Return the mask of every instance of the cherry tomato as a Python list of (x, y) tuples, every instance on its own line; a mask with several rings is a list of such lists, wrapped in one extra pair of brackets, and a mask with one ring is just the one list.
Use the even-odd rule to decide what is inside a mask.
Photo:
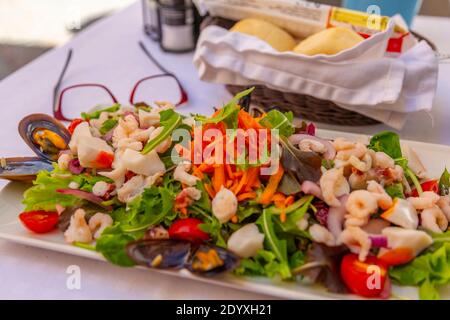
[(100, 151), (94, 161), (97, 168), (109, 168), (111, 167), (114, 160), (114, 154), (109, 153), (104, 151)]
[(30, 211), (28, 212), (24, 212), (19, 215), (19, 218), (24, 225), (26, 227), (30, 230), (36, 233), (46, 233), (52, 231), (56, 226), (58, 222), (59, 216), (57, 212), (35, 211)]
[(168, 232), (170, 238), (175, 239), (185, 240), (198, 243), (205, 241), (209, 239), (209, 234), (202, 231), (198, 226), (204, 222), (199, 219), (193, 218), (185, 218), (183, 219), (179, 219), (175, 221), (169, 228)]
[(366, 297), (379, 297), (383, 291), (386, 281), (388, 267), (380, 260), (373, 256), (368, 256), (365, 262), (359, 261), (358, 256), (354, 254), (348, 254), (343, 259), (341, 263), (341, 271), (340, 269), (341, 276), (348, 289), (353, 293)]
[(80, 123), (84, 122), (84, 120), (79, 118), (77, 118), (72, 121), (68, 127), (68, 132), (69, 130), (70, 134), (74, 134), (73, 133), (75, 129)]
[[(431, 191), (436, 193), (439, 194), (439, 181), (437, 180), (429, 180), (431, 181), (427, 181), (421, 184), (423, 191)], [(415, 188), (413, 191), (412, 189), (411, 196), (414, 197), (418, 197), (419, 195), (417, 190)]]

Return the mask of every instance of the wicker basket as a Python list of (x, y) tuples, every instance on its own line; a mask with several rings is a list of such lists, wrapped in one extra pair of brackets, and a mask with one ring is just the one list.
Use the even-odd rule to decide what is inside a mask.
[[(331, 101), (319, 99), (308, 95), (280, 91), (269, 88), (263, 85), (254, 85), (255, 89), (252, 94), (252, 103), (266, 109), (276, 107), (283, 111), (292, 111), (296, 117), (304, 118), (313, 121), (332, 124), (353, 126), (379, 124), (378, 121), (355, 112), (344, 109), (340, 107)], [(211, 25), (217, 25), (227, 29), (231, 28), (235, 22), (230, 20), (216, 17), (208, 17), (202, 22), (201, 29)], [(233, 95), (249, 87), (234, 85), (226, 85), (227, 90)], [(427, 41), (434, 50), (436, 49), (433, 43), (416, 33), (412, 33), (418, 38)]]

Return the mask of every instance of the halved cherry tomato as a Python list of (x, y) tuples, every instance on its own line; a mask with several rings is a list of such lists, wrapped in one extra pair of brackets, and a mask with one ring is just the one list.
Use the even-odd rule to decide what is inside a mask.
[(58, 222), (59, 216), (57, 212), (35, 211), (30, 211), (28, 212), (24, 212), (19, 215), (19, 218), (24, 225), (26, 227), (30, 230), (36, 233), (46, 233), (52, 231), (56, 226)]
[(84, 120), (79, 118), (77, 118), (72, 121), (68, 127), (68, 132), (69, 130), (70, 134), (74, 134), (73, 133), (75, 129), (80, 123), (84, 122)]
[[(421, 184), (423, 192), (424, 191), (431, 191), (436, 193), (439, 194), (439, 181), (437, 180), (429, 180), (431, 181), (427, 181)], [(415, 189), (411, 191), (411, 196), (414, 197), (418, 197), (419, 195), (417, 190)]]
[(97, 168), (109, 168), (111, 167), (114, 160), (114, 154), (109, 153), (104, 151), (100, 151), (94, 161)]
[(354, 254), (348, 254), (343, 259), (341, 263), (341, 271), (340, 269), (341, 276), (348, 289), (353, 293), (366, 297), (379, 297), (383, 291), (386, 281), (388, 267), (380, 260), (373, 256), (368, 256), (365, 262), (359, 261), (358, 256)]
[(183, 219), (179, 219), (174, 222), (169, 228), (168, 232), (170, 238), (175, 239), (185, 240), (197, 243), (200, 243), (209, 239), (209, 234), (203, 231), (198, 226), (204, 222), (199, 219), (193, 218), (185, 218)]

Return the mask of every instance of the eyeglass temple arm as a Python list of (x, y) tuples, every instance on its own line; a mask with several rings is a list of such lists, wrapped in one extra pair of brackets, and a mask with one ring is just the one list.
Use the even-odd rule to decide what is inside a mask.
[(53, 108), (55, 108), (57, 102), (58, 96), (59, 91), (64, 77), (72, 58), (73, 53), (73, 49), (70, 48), (67, 55), (66, 60), (64, 64), (63, 68), (60, 74), (57, 82), (54, 88), (53, 95)]
[(157, 61), (151, 54), (148, 49), (147, 49), (142, 41), (138, 41), (138, 43), (141, 48), (147, 56), (159, 69), (165, 73), (169, 74), (173, 74), (170, 72)]

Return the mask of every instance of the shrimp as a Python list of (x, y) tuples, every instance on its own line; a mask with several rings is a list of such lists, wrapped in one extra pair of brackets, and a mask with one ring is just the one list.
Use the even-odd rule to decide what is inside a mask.
[(60, 155), (57, 162), (58, 163), (58, 167), (62, 170), (67, 170), (69, 166), (69, 162), (73, 159), (73, 156), (70, 154), (64, 153)]
[(173, 175), (174, 179), (189, 186), (195, 186), (199, 178), (194, 176), (190, 174), (188, 174), (188, 172), (191, 168), (191, 163), (187, 161), (183, 161), (178, 164), (175, 170)]
[(234, 193), (228, 189), (222, 186), (222, 189), (217, 193), (212, 201), (212, 212), (214, 216), (218, 219), (220, 223), (226, 223), (236, 214), (237, 210), (238, 202), (236, 197)]
[(348, 194), (350, 191), (350, 187), (346, 179), (343, 174), (343, 167), (338, 169), (332, 169), (325, 172), (320, 179), (320, 187), (321, 187), (324, 200), (329, 206), (334, 207), (339, 207), (341, 204), (337, 197), (339, 197)]
[(92, 188), (92, 193), (97, 196), (102, 197), (107, 193), (110, 188), (110, 184), (104, 181), (97, 181)]
[(380, 184), (373, 180), (372, 180), (368, 182), (367, 190), (371, 193), (376, 197), (378, 206), (382, 209), (385, 210), (389, 209), (393, 205), (393, 201), (391, 197), (387, 194), (383, 187)]
[(349, 214), (347, 216), (365, 220), (365, 222), (369, 220), (371, 214), (376, 213), (378, 209), (377, 198), (373, 194), (368, 191), (364, 190), (356, 190), (350, 194), (346, 204), (346, 208)]
[(341, 234), (339, 240), (349, 248), (351, 252), (359, 254), (358, 257), (360, 261), (364, 261), (369, 253), (372, 244), (368, 234), (358, 227), (350, 226), (345, 229)]
[(319, 224), (314, 224), (309, 228), (309, 232), (313, 241), (318, 243), (322, 243), (328, 246), (336, 246), (336, 241), (334, 235), (326, 228)]
[(301, 191), (304, 193), (308, 195), (313, 195), (313, 196), (322, 200), (323, 199), (323, 195), (321, 189), (316, 183), (309, 181), (304, 181), (301, 186)]
[(374, 167), (385, 169), (392, 168), (396, 167), (395, 166), (395, 162), (390, 156), (383, 152), (375, 152), (373, 155), (373, 159)]
[(435, 206), (426, 209), (421, 212), (421, 223), (422, 227), (432, 232), (437, 233), (443, 233), (443, 231), (447, 230), (448, 225), (448, 221), (446, 217), (439, 207)]
[(200, 200), (201, 196), (201, 192), (197, 189), (194, 187), (188, 187), (184, 189), (176, 196), (175, 201), (175, 209), (179, 210), (183, 208), (187, 208), (189, 206), (195, 201)]
[(353, 156), (359, 159), (361, 159), (367, 152), (367, 147), (363, 144), (359, 142), (351, 142), (342, 138), (338, 138), (332, 143), (335, 148), (337, 152), (336, 157), (336, 159), (341, 160), (349, 160), (350, 157)]
[(93, 239), (98, 239), (101, 235), (104, 230), (105, 229), (113, 224), (113, 220), (109, 214), (105, 214), (99, 212), (95, 214), (89, 219), (89, 228), (93, 234)]
[(372, 166), (372, 158), (367, 152), (362, 158), (362, 160), (353, 155), (351, 155), (348, 161), (348, 163), (361, 172), (366, 172), (370, 170)]
[(352, 190), (355, 190), (366, 189), (367, 186), (367, 182), (368, 174), (364, 172), (365, 173), (358, 172), (354, 172), (349, 176), (348, 181)]
[(124, 117), (120, 119), (119, 120), (119, 126), (120, 126), (124, 129), (127, 134), (130, 134), (134, 132), (139, 128), (139, 124), (137, 119), (133, 115), (129, 114)]
[(320, 142), (315, 140), (309, 139), (304, 139), (300, 141), (298, 145), (300, 150), (302, 151), (309, 152), (315, 152), (321, 154), (325, 153), (327, 150), (326, 146)]
[(304, 231), (308, 228), (309, 224), (309, 217), (310, 217), (308, 213), (305, 213), (301, 219), (297, 221), (296, 226), (297, 226), (299, 230)]
[(446, 216), (448, 221), (450, 221), (450, 196), (448, 195), (444, 196), (441, 196), (440, 200), (437, 203), (438, 206), (443, 212)]
[(435, 193), (436, 192), (428, 191), (424, 191), (420, 197), (410, 197), (406, 199), (413, 205), (416, 210), (420, 210), (427, 209), (434, 207), (440, 199), (440, 196)]
[(90, 229), (85, 219), (86, 212), (82, 208), (77, 209), (71, 217), (70, 222), (68, 229), (64, 233), (65, 241), (69, 243), (77, 242), (86, 243), (90, 243), (92, 240), (92, 234)]

